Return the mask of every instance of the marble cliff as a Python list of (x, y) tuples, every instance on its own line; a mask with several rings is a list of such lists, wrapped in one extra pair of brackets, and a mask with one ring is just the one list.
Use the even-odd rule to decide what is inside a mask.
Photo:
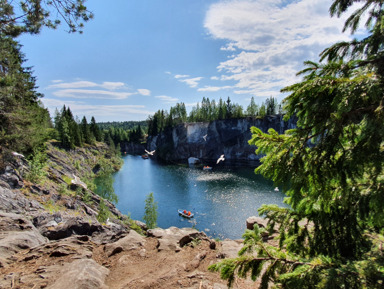
[(255, 154), (256, 147), (248, 145), (248, 141), (251, 137), (250, 127), (255, 126), (266, 132), (271, 127), (280, 134), (296, 126), (296, 122), (293, 118), (285, 122), (282, 115), (271, 115), (261, 119), (248, 118), (236, 119), (218, 120), (210, 122), (188, 123), (184, 123), (167, 130), (156, 136), (148, 138), (147, 145), (148, 150), (156, 150), (156, 154), (159, 159), (167, 162), (186, 163), (188, 158), (193, 157), (197, 158), (203, 162), (208, 164), (216, 162), (220, 155), (224, 154), (226, 159), (226, 164), (239, 165), (251, 165), (258, 162), (261, 157)]

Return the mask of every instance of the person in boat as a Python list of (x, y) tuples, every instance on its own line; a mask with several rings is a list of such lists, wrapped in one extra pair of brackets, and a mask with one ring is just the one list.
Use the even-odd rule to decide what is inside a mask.
[(190, 210), (189, 212), (188, 210), (188, 216), (192, 215), (191, 214)]
[(185, 210), (182, 212), (185, 214), (187, 214), (187, 211)]

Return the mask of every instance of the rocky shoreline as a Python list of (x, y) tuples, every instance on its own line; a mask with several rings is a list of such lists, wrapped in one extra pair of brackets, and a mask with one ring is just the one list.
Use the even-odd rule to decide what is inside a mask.
[[(208, 271), (208, 266), (228, 257), (236, 257), (243, 240), (227, 240), (219, 241), (210, 239), (202, 232), (189, 228), (175, 228), (146, 230), (145, 224), (131, 220), (116, 209), (112, 203), (104, 201), (110, 213), (108, 220), (104, 223), (97, 220), (101, 198), (90, 190), (74, 181), (70, 176), (78, 176), (78, 182), (87, 170), (93, 170), (98, 167), (95, 158), (96, 152), (108, 157), (107, 149), (103, 146), (86, 148), (76, 151), (66, 152), (49, 145), (47, 151), (48, 158), (47, 178), (42, 184), (31, 183), (23, 177), (30, 171), (27, 162), (22, 158), (13, 157), (0, 175), (0, 228), (0, 288), (68, 288), (69, 284), (73, 288), (228, 288), (225, 281), (220, 279), (219, 274)], [(240, 279), (236, 284), (237, 288), (254, 288), (254, 281)], [(81, 166), (75, 166), (77, 160), (81, 160)], [(72, 181), (68, 185), (68, 178)], [(87, 200), (83, 201), (86, 194)]]

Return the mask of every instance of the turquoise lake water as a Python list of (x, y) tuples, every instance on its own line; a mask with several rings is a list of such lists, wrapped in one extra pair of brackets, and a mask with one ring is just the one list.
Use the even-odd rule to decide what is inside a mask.
[[(254, 173), (254, 168), (227, 168), (220, 166), (214, 167), (212, 171), (205, 171), (200, 168), (194, 168), (172, 165), (162, 165), (151, 159), (144, 160), (139, 156), (125, 155), (123, 168), (114, 175), (114, 189), (119, 198), (117, 208), (124, 214), (130, 213), (132, 219), (143, 220), (145, 201), (147, 195), (153, 191), (155, 200), (158, 204), (158, 226), (164, 228), (172, 226), (181, 227), (190, 227), (194, 226), (199, 230), (203, 231), (210, 237), (223, 239), (227, 238), (234, 239), (240, 239), (246, 228), (246, 219), (250, 216), (258, 215), (256, 210), (263, 204), (275, 204), (286, 206), (283, 202), (284, 193), (274, 191), (273, 183)], [(188, 220), (178, 215), (177, 209), (184, 209), (189, 210), (195, 214), (194, 218)]]

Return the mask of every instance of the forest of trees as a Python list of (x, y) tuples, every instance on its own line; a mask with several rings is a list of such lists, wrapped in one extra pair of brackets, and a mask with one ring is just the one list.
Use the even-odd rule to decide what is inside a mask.
[(92, 119), (89, 125), (85, 116), (84, 116), (81, 121), (75, 119), (69, 107), (67, 109), (64, 105), (60, 112), (56, 111), (54, 120), (55, 128), (57, 131), (57, 138), (61, 143), (63, 147), (71, 149), (77, 146), (80, 147), (86, 144), (93, 144), (97, 141), (103, 141), (103, 133), (99, 128), (94, 117), (90, 118)]
[(86, 117), (84, 116), (81, 121), (76, 117), (74, 117), (69, 107), (67, 109), (64, 105), (60, 112), (56, 110), (54, 121), (54, 127), (57, 133), (54, 137), (61, 142), (62, 147), (71, 149), (77, 146), (80, 147), (86, 144), (93, 144), (97, 141), (102, 141), (109, 145), (112, 150), (120, 151), (120, 147), (123, 142), (130, 142), (139, 143), (145, 140), (145, 132), (141, 127), (141, 123), (147, 124), (144, 122), (120, 122), (102, 123), (101, 125), (97, 123), (94, 117), (90, 118), (92, 122), (88, 123)]
[(267, 98), (260, 106), (255, 103), (254, 97), (252, 97), (250, 103), (245, 111), (241, 105), (231, 102), (229, 96), (225, 102), (220, 98), (218, 102), (204, 97), (201, 102), (194, 106), (188, 116), (185, 105), (184, 103), (178, 103), (173, 107), (171, 107), (169, 112), (165, 110), (159, 110), (152, 116), (148, 117), (148, 135), (155, 136), (166, 128), (173, 127), (184, 122), (207, 122), (217, 120), (248, 117), (258, 117), (262, 118), (267, 115), (272, 115), (278, 113), (282, 113), (282, 108), (275, 97)]
[(101, 130), (107, 130), (112, 127), (116, 129), (116, 128), (120, 128), (126, 131), (130, 130), (135, 129), (139, 126), (145, 131), (147, 130), (147, 121), (143, 120), (145, 121), (125, 121), (117, 122), (119, 121), (105, 122), (98, 122), (97, 124)]

